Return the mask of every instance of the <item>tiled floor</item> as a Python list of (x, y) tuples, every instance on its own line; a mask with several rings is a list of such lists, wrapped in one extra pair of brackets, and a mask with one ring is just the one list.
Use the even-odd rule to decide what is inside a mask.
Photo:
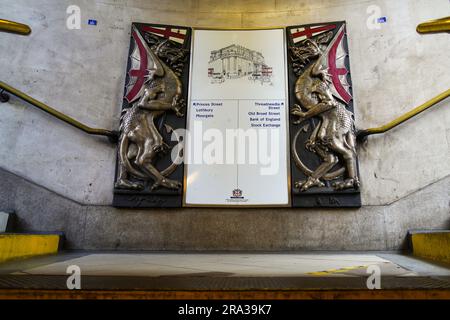
[(351, 253), (346, 252), (268, 253), (199, 253), (125, 252), (69, 252), (51, 256), (41, 257), (0, 264), (0, 289), (66, 289), (68, 276), (67, 267), (75, 265), (80, 268), (83, 289), (92, 290), (194, 290), (239, 290), (297, 290), (304, 289), (323, 290), (368, 289), (369, 266), (375, 266), (379, 268), (383, 289), (450, 288), (450, 266), (435, 263), (396, 253), (379, 253), (373, 252)]
[(259, 277), (288, 276), (304, 276), (314, 272), (340, 269), (345, 268), (353, 268), (346, 273), (335, 273), (340, 276), (347, 276), (361, 269), (365, 269), (370, 265), (378, 265), (385, 274), (394, 275), (409, 274), (409, 271), (398, 266), (389, 261), (374, 255), (344, 255), (302, 254), (195, 254), (109, 254), (99, 253), (33, 268), (23, 270), (19, 273), (54, 275), (61, 275), (66, 274), (66, 270), (69, 265), (78, 265), (84, 275), (132, 276), (149, 276), (188, 275), (206, 273), (212, 273), (230, 276), (250, 276)]
[[(229, 253), (222, 254), (216, 253), (190, 253), (186, 254), (174, 253), (101, 253), (75, 252), (54, 256), (31, 259), (8, 264), (0, 267), (0, 273), (8, 274), (51, 275), (66, 275), (67, 267), (71, 265), (79, 266), (83, 275), (90, 276), (144, 276), (148, 277), (169, 276), (192, 276), (206, 274), (233, 277), (287, 277), (326, 276), (331, 275), (335, 277), (367, 276), (367, 267), (374, 265), (379, 267), (383, 276), (416, 276), (427, 271), (435, 274), (450, 275), (450, 269), (399, 254), (365, 253)], [(405, 261), (410, 261), (407, 266)]]

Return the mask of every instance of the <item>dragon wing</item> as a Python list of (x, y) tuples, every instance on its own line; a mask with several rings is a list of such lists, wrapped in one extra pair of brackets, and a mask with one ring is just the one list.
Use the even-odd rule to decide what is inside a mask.
[(347, 57), (347, 53), (344, 47), (345, 26), (343, 24), (322, 55), (316, 63), (317, 68), (323, 70), (327, 70), (331, 78), (331, 86), (332, 95), (348, 104), (352, 97), (350, 91), (350, 85), (347, 81), (347, 75), (349, 71), (345, 63), (345, 58)]
[(159, 59), (149, 47), (137, 28), (133, 25), (132, 31), (132, 35), (134, 46), (134, 48), (130, 56), (131, 62), (131, 66), (128, 73), (129, 77), (129, 81), (126, 87), (126, 91), (125, 98), (130, 104), (141, 97), (144, 91), (144, 85), (147, 81), (152, 79), (156, 76), (160, 77), (164, 77), (164, 69)]

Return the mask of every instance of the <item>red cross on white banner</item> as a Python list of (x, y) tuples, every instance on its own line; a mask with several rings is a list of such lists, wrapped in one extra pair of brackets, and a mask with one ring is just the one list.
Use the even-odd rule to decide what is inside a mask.
[(317, 35), (333, 29), (337, 26), (333, 24), (328, 24), (330, 25), (324, 25), (308, 26), (304, 27), (296, 28), (290, 30), (292, 39), (294, 43), (296, 43), (305, 39), (310, 38)]
[(159, 27), (147, 26), (143, 26), (140, 30), (147, 32), (169, 39), (178, 43), (183, 44), (186, 36), (187, 31), (186, 29), (167, 27)]

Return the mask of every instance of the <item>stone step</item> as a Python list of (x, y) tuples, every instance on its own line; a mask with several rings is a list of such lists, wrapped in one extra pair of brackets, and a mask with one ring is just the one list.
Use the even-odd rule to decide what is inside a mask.
[(0, 236), (0, 263), (16, 259), (27, 258), (43, 255), (52, 254), (56, 254), (62, 247), (63, 233), (37, 233), (29, 234), (7, 233), (2, 233)]
[(450, 230), (410, 230), (408, 233), (413, 254), (416, 256), (450, 264)]

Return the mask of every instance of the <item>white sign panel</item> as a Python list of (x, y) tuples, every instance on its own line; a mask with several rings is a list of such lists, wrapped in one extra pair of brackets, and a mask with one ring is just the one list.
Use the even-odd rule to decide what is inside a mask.
[(289, 206), (288, 171), (288, 119), (285, 35), (283, 29), (270, 29), (268, 30), (194, 30), (191, 64), (191, 77), (188, 110), (185, 162), (185, 183), (186, 189), (184, 202), (186, 206), (214, 205), (231, 206), (247, 205), (252, 206)]

